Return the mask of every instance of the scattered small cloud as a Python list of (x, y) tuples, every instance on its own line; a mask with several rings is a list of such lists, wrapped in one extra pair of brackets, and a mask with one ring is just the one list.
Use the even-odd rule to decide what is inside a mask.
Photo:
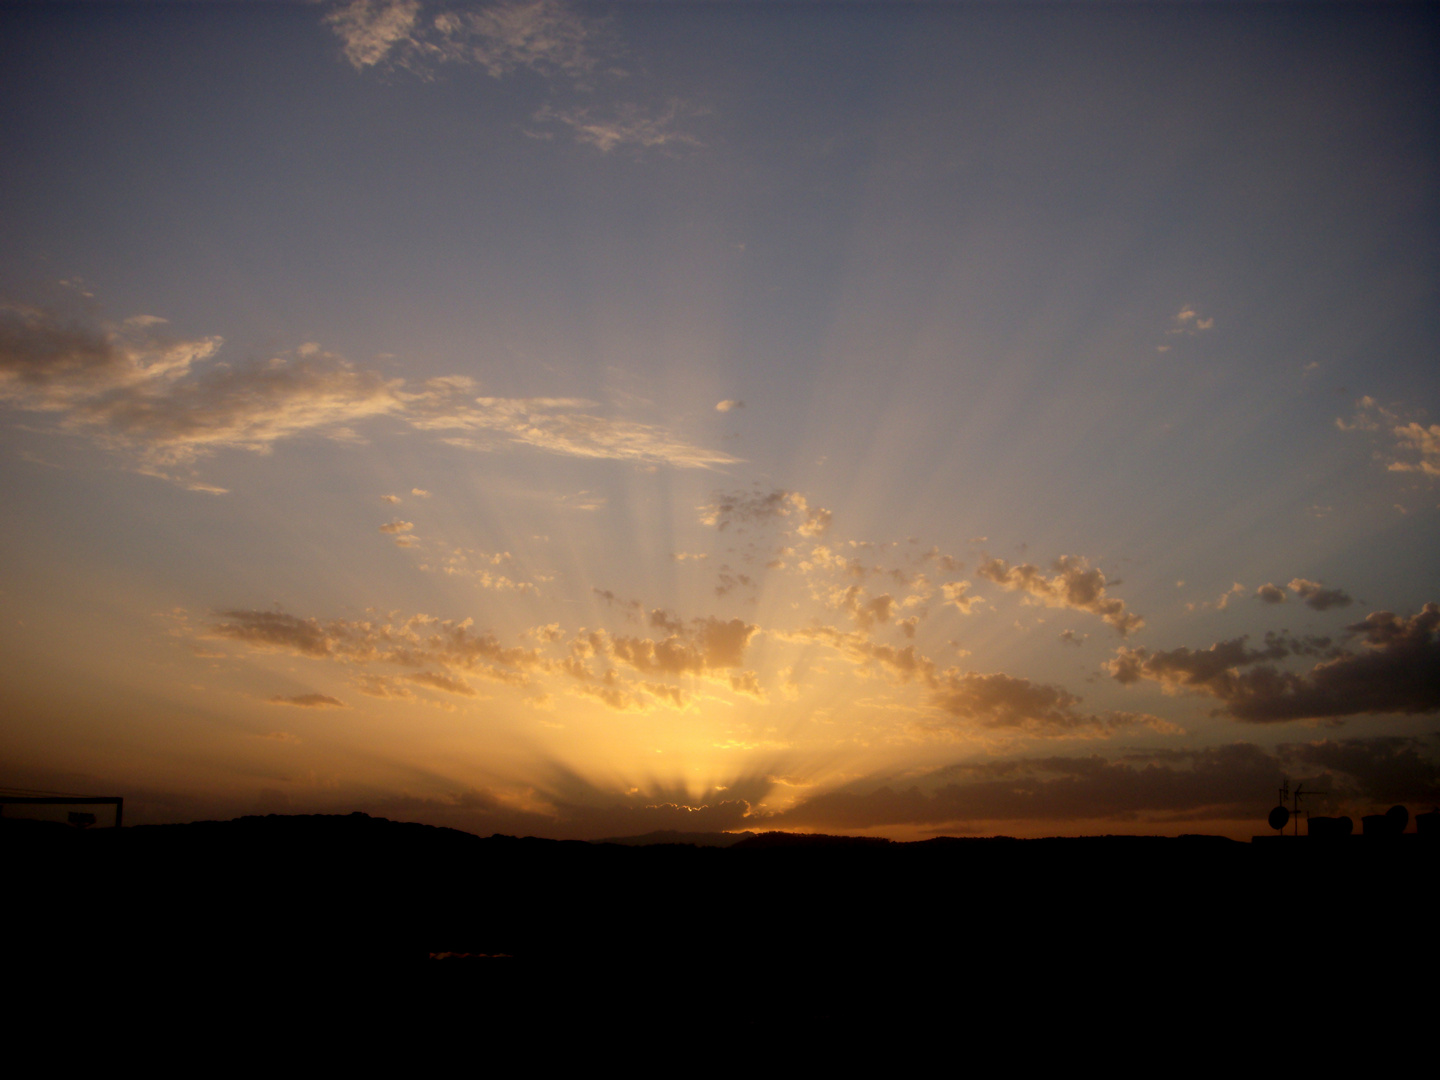
[(1267, 604), (1280, 604), (1285, 602), (1286, 596), (1284, 589), (1272, 583), (1267, 583), (1255, 589), (1255, 598)]
[(1192, 305), (1185, 305), (1172, 319), (1172, 324), (1167, 333), (1171, 335), (1183, 335), (1192, 336), (1211, 329), (1215, 326), (1213, 317), (1202, 316)]
[(379, 531), (388, 534), (396, 534), (409, 532), (413, 530), (414, 526), (412, 522), (404, 521), (399, 519), (395, 519), (379, 526)]
[(715, 405), (716, 411), (726, 413), (745, 408), (745, 402), (740, 400), (727, 399), (719, 402)]

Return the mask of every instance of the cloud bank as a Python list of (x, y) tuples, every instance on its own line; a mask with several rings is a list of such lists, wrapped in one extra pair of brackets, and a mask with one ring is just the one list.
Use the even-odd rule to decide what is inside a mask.
[[(1216, 643), (1204, 650), (1181, 648), (1165, 651), (1121, 648), (1104, 667), (1117, 682), (1131, 684), (1144, 680), (1156, 681), (1168, 693), (1190, 692), (1214, 697), (1222, 703), (1219, 713), (1241, 721), (1261, 723), (1309, 719), (1333, 719), (1364, 714), (1424, 714), (1440, 711), (1440, 605), (1431, 602), (1409, 619), (1382, 610), (1345, 629), (1358, 648), (1332, 646), (1328, 638), (1299, 639), (1269, 633), (1262, 648), (1249, 648), (1244, 637)], [(1283, 670), (1277, 663), (1289, 657), (1322, 657), (1305, 673)]]

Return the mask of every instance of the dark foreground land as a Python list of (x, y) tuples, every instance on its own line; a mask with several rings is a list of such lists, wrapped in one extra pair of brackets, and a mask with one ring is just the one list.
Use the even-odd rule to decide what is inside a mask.
[(388, 986), (444, 987), (453, 1000), (471, 1000), (493, 1010), (624, 1020), (728, 1015), (956, 1017), (980, 999), (1004, 1010), (1093, 1009), (1100, 994), (1119, 1012), (1206, 1000), (1232, 1020), (1261, 1020), (1307, 996), (1333, 1002), (1371, 997), (1432, 1009), (1436, 987), (1436, 846), (1429, 837), (1243, 844), (1219, 838), (943, 839), (910, 844), (769, 834), (723, 847), (598, 844), (477, 835), (356, 815), (280, 817), (92, 831), (20, 822), (0, 822), (5, 891), (3, 963), (12, 981), (35, 977), (74, 981), (82, 993), (170, 973), (192, 986), (242, 977), (353, 973), (358, 994), (382, 973)]

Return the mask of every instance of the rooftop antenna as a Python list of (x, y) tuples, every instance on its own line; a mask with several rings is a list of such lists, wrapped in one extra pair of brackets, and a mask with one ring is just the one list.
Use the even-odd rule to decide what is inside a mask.
[[(1269, 812), (1267, 821), (1272, 828), (1282, 833), (1287, 823), (1293, 820), (1294, 824), (1292, 835), (1298, 836), (1298, 826), (1300, 814), (1304, 813), (1308, 817), (1308, 810), (1301, 810), (1300, 799), (1318, 793), (1313, 791), (1307, 792), (1303, 790), (1303, 782), (1297, 785), (1293, 792), (1289, 789), (1288, 777), (1282, 781), (1278, 796), (1279, 804)], [(1292, 805), (1288, 808), (1284, 804), (1288, 798)]]

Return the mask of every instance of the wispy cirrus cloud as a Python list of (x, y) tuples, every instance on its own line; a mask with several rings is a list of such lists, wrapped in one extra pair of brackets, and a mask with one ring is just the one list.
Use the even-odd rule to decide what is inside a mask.
[(318, 693), (310, 693), (290, 696), (275, 695), (267, 699), (269, 703), (307, 708), (342, 708), (346, 707), (344, 702), (331, 696)]
[(360, 437), (356, 425), (387, 417), (417, 429), (442, 434), (453, 445), (489, 451), (522, 445), (553, 454), (705, 469), (738, 461), (734, 456), (692, 445), (661, 427), (597, 415), (595, 402), (576, 398), (500, 398), (477, 395), (474, 380), (460, 376), (434, 378), (415, 386), (356, 365), (311, 343), (262, 363), (232, 365), (216, 359), (223, 342), (219, 337), (179, 338), (166, 333), (164, 321), (147, 316), (99, 326), (65, 319), (52, 311), (12, 304), (0, 306), (0, 405), (52, 417), (56, 431), (83, 436), (128, 460), (136, 470), (202, 490), (219, 491), (197, 478), (196, 463), (224, 449), (268, 454), (278, 443), (308, 435), (352, 441)]
[[(208, 637), (236, 641), (258, 650), (283, 652), (308, 658), (329, 660), (365, 670), (377, 665), (411, 669), (405, 677), (438, 689), (462, 693), (460, 678), (468, 674), (512, 685), (523, 685), (531, 672), (545, 668), (546, 659), (538, 650), (502, 645), (492, 633), (475, 631), (471, 620), (449, 621), (419, 614), (403, 620), (366, 620), (302, 618), (278, 610), (236, 610), (220, 612), (217, 621), (205, 632)], [(437, 682), (433, 676), (437, 667), (448, 682)]]
[(706, 468), (739, 462), (733, 455), (706, 449), (684, 442), (659, 426), (598, 416), (589, 411), (598, 403), (576, 398), (465, 398), (455, 380), (432, 381), (420, 392), (406, 399), (412, 408), (407, 418), (417, 429), (478, 434), (480, 438), (464, 434), (447, 436), (445, 443), (474, 450), (494, 450), (495, 442), (483, 437), (497, 434), (503, 441), (566, 456), (622, 460), (687, 468)]
[[(569, 128), (577, 141), (607, 153), (622, 147), (634, 147), (642, 149), (696, 147), (704, 144), (683, 127), (687, 120), (699, 116), (701, 111), (675, 98), (661, 110), (650, 110), (633, 103), (623, 103), (607, 110), (584, 106), (568, 109), (557, 109), (547, 105), (536, 112), (532, 118), (539, 124), (556, 123)], [(725, 412), (740, 406), (741, 402), (723, 402)]]
[(416, 30), (421, 6), (418, 0), (352, 0), (335, 8), (325, 16), (325, 21), (341, 39), (347, 60), (357, 68), (370, 67), (380, 63), (394, 52), (415, 47), (413, 34)]
[[(510, 0), (482, 5), (422, 4), (420, 0), (351, 0), (333, 7), (323, 19), (340, 40), (344, 57), (356, 69), (402, 69), (427, 80), (442, 66), (476, 66), (496, 80), (524, 72), (550, 79), (568, 80), (577, 90), (592, 91), (591, 79), (600, 74), (612, 79), (626, 75), (613, 64), (622, 51), (607, 22), (559, 0)], [(589, 99), (566, 105), (547, 103), (531, 115), (539, 130), (526, 132), (536, 138), (551, 138), (544, 124), (568, 131), (576, 141), (606, 153), (625, 147), (644, 150), (701, 146), (688, 123), (705, 111), (674, 97), (652, 108), (631, 100), (597, 103)]]

